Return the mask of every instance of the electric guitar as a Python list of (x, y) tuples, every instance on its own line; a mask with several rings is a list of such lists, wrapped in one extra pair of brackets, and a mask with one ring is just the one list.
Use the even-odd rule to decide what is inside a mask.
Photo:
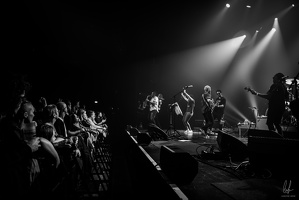
[[(207, 101), (207, 100), (204, 96), (204, 94), (202, 94), (202, 98), (205, 103), (206, 104), (209, 111), (209, 112), (213, 112), (213, 110), (215, 107), (216, 106), (213, 102), (213, 100), (209, 101)], [(202, 110), (202, 112), (206, 112), (206, 110)]]
[(257, 95), (257, 92), (249, 87), (245, 87), (244, 90), (251, 92), (253, 95)]

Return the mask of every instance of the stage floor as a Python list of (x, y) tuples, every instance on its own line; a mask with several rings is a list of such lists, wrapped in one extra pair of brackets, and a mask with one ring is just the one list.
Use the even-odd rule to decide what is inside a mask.
[[(160, 151), (162, 146), (173, 147), (181, 149), (191, 155), (194, 159), (198, 161), (198, 172), (191, 183), (187, 184), (176, 184), (181, 191), (185, 194), (188, 199), (241, 199), (279, 199), (285, 194), (283, 189), (286, 180), (284, 178), (271, 176), (271, 174), (266, 171), (257, 174), (250, 169), (248, 158), (241, 160), (233, 160), (226, 157), (221, 157), (216, 159), (203, 157), (202, 154), (203, 151), (209, 152), (212, 148), (214, 152), (218, 153), (220, 150), (217, 141), (217, 134), (208, 138), (203, 136), (200, 131), (196, 131), (191, 134), (185, 134), (183, 130), (168, 131), (167, 134), (165, 129), (164, 132), (171, 138), (166, 141), (152, 141), (149, 145), (141, 146), (151, 158), (159, 165), (160, 163)], [(238, 131), (228, 130), (223, 130), (222, 132), (238, 140), (247, 146), (248, 138), (246, 137), (239, 137)], [(176, 164), (185, 164), (183, 163), (173, 163)], [(180, 173), (187, 173), (183, 171)]]

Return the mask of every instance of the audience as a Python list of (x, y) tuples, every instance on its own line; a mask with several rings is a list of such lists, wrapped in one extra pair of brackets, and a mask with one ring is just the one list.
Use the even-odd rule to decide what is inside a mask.
[[(43, 195), (51, 194), (58, 183), (62, 181), (68, 174), (75, 173), (69, 176), (78, 177), (69, 182), (79, 182), (90, 177), (93, 159), (94, 145), (98, 138), (98, 134), (105, 135), (106, 133), (105, 119), (98, 122), (95, 119), (95, 111), (92, 110), (91, 115), (87, 118), (85, 105), (81, 105), (78, 99), (73, 106), (69, 99), (64, 102), (61, 98), (56, 102), (48, 104), (46, 97), (40, 97), (36, 102), (36, 108), (28, 98), (27, 94), (32, 86), (27, 82), (22, 80), (13, 82), (11, 89), (11, 94), (7, 96), (7, 105), (1, 105), (0, 130), (0, 151), (2, 159), (0, 171), (0, 179), (3, 193), (2, 191), (0, 198), (9, 196), (11, 198), (39, 198)], [(81, 166), (76, 171), (71, 169), (76, 165)]]

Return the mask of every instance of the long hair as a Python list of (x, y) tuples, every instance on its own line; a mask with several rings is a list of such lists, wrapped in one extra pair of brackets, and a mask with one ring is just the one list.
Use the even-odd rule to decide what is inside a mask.
[(211, 93), (211, 87), (209, 85), (205, 85), (207, 86), (204, 86), (204, 92), (207, 93)]

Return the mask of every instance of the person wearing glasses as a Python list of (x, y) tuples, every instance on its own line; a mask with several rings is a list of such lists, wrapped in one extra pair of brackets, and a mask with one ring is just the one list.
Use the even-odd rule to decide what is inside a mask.
[(216, 89), (217, 99), (216, 97), (213, 111), (213, 116), (214, 120), (217, 120), (217, 123), (220, 130), (222, 129), (221, 122), (222, 119), (223, 121), (224, 112), (226, 104), (226, 99), (227, 98), (223, 97), (222, 92), (219, 88), (217, 91)]

